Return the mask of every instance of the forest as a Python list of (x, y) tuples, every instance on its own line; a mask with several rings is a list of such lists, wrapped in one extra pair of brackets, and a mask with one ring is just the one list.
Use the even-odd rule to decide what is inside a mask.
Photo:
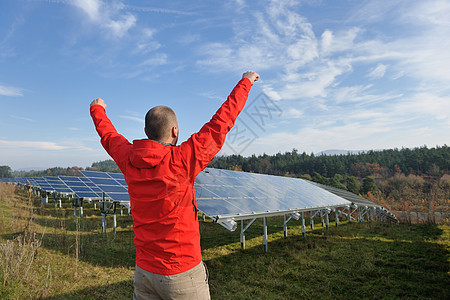
[[(386, 207), (391, 211), (400, 213), (407, 212), (421, 213), (428, 221), (444, 221), (450, 219), (450, 148), (446, 145), (441, 147), (429, 148), (425, 146), (412, 149), (408, 148), (361, 152), (356, 154), (350, 153), (343, 155), (323, 155), (317, 156), (313, 154), (299, 153), (295, 148), (291, 152), (245, 157), (239, 155), (223, 156), (216, 157), (209, 166), (216, 168), (239, 170), (251, 172), (297, 177), (351, 191)], [(409, 218), (411, 214), (407, 214), (404, 218)], [(415, 214), (415, 218), (420, 219), (419, 215)]]
[[(430, 148), (424, 146), (411, 149), (407, 148), (344, 154), (338, 155), (319, 155), (300, 153), (295, 149), (289, 152), (275, 154), (244, 157), (240, 155), (218, 156), (210, 163), (209, 167), (284, 176), (301, 178), (347, 190), (365, 197), (386, 207), (394, 212), (419, 212), (427, 214), (427, 218), (434, 218), (437, 212), (439, 220), (444, 221), (450, 218), (450, 147), (445, 146)], [(41, 171), (11, 171), (10, 166), (0, 166), (0, 177), (60, 176), (59, 175), (79, 176), (79, 171), (84, 169), (80, 167), (70, 167), (66, 168), (56, 167)], [(87, 170), (113, 172), (121, 172), (113, 160), (106, 160), (93, 163)]]
[(425, 146), (412, 149), (408, 148), (361, 152), (356, 154), (350, 153), (343, 155), (325, 155), (315, 156), (314, 154), (300, 153), (294, 148), (291, 152), (279, 153), (272, 155), (263, 154), (259, 156), (253, 155), (249, 157), (244, 157), (239, 155), (221, 156), (215, 158), (210, 167), (226, 169), (235, 168), (242, 169), (242, 171), (279, 175), (291, 175), (299, 177), (305, 174), (311, 174), (316, 173), (329, 178), (337, 174), (348, 176), (364, 177), (373, 174), (377, 174), (385, 178), (398, 173), (418, 175), (424, 175), (435, 176), (449, 172), (450, 164), (450, 151), (449, 146), (445, 145), (441, 147), (429, 148)]

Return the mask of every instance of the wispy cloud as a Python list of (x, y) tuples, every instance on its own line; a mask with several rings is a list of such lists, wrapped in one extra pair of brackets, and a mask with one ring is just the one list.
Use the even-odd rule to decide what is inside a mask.
[(384, 76), (386, 72), (387, 66), (383, 64), (379, 64), (374, 68), (373, 68), (367, 76), (368, 77), (371, 79), (378, 79), (384, 77)]
[(147, 59), (141, 63), (140, 63), (139, 67), (151, 67), (160, 66), (168, 63), (168, 59), (167, 54), (163, 53), (157, 53), (152, 57)]
[(193, 12), (178, 10), (160, 8), (150, 7), (143, 7), (128, 5), (124, 5), (124, 9), (138, 12), (149, 13), (173, 14), (176, 15), (188, 15), (186, 16), (194, 15), (197, 13)]
[(3, 96), (23, 96), (23, 93), (21, 88), (20, 88), (9, 86), (0, 85), (0, 95)]
[(0, 142), (0, 148), (22, 149), (39, 150), (64, 151), (73, 150), (88, 151), (92, 151), (92, 148), (86, 147), (82, 143), (78, 142), (68, 141), (61, 143), (42, 141), (26, 141), (8, 140), (2, 139)]
[(136, 48), (134, 52), (135, 53), (147, 54), (148, 53), (156, 50), (160, 48), (162, 46), (161, 45), (158, 41), (154, 39), (154, 35), (156, 32), (156, 30), (148, 28), (144, 28), (141, 33), (140, 36), (139, 40), (137, 42)]
[(69, 149), (67, 148), (69, 147), (52, 142), (27, 141), (18, 141), (0, 140), (0, 146), (14, 148), (29, 148), (41, 150), (56, 150), (56, 151)]
[(304, 114), (305, 113), (301, 110), (294, 108), (290, 108), (290, 109), (283, 111), (283, 117), (286, 118), (295, 118), (293, 119), (301, 118)]
[(125, 115), (121, 115), (118, 117), (125, 119), (131, 120), (137, 122), (141, 124), (145, 124), (145, 122), (143, 118), (142, 117), (140, 118), (135, 116)]
[(113, 1), (115, 2), (106, 2), (99, 0), (73, 0), (72, 4), (80, 9), (87, 15), (90, 21), (109, 31), (116, 37), (123, 37), (131, 28), (135, 26), (137, 20), (136, 16), (128, 12), (124, 12), (125, 5), (121, 2)]
[(10, 115), (10, 117), (20, 120), (31, 122), (36, 122), (35, 120), (30, 118), (24, 117), (22, 116)]
[(217, 100), (223, 100), (223, 97), (218, 96), (216, 93), (217, 92), (211, 91), (205, 91), (207, 92), (202, 92), (198, 94), (199, 96), (204, 97), (208, 99)]

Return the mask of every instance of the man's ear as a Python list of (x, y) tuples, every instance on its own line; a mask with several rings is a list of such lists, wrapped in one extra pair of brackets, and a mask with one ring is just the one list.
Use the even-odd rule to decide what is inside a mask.
[(172, 136), (174, 137), (178, 137), (178, 127), (174, 126), (173, 128), (172, 126)]

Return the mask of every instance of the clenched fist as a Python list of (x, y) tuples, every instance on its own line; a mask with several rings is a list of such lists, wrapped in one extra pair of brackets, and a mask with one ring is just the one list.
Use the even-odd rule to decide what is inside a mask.
[(95, 105), (99, 105), (103, 106), (104, 109), (106, 109), (107, 105), (105, 104), (103, 99), (99, 98), (98, 98), (94, 100), (93, 100), (90, 105), (91, 106)]
[(252, 84), (260, 78), (259, 74), (256, 73), (251, 71), (248, 71), (243, 74), (242, 78), (248, 78), (251, 82)]

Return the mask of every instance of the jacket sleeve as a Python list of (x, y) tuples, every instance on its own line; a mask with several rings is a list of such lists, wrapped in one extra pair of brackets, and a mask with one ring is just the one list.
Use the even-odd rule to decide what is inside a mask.
[(90, 113), (94, 123), (96, 130), (100, 136), (102, 145), (106, 151), (113, 159), (117, 164), (122, 172), (125, 173), (126, 166), (126, 162), (128, 158), (128, 154), (132, 146), (132, 144), (124, 137), (118, 133), (112, 123), (107, 116), (104, 108), (100, 105), (93, 105), (90, 109)]
[(210, 121), (203, 126), (200, 131), (192, 135), (186, 142), (182, 143), (179, 147), (180, 154), (188, 170), (188, 176), (193, 179), (211, 162), (214, 157), (220, 150), (224, 144), (226, 136), (234, 125), (237, 117), (244, 107), (251, 87), (251, 81), (243, 77), (231, 92), (227, 99), (217, 111)]

